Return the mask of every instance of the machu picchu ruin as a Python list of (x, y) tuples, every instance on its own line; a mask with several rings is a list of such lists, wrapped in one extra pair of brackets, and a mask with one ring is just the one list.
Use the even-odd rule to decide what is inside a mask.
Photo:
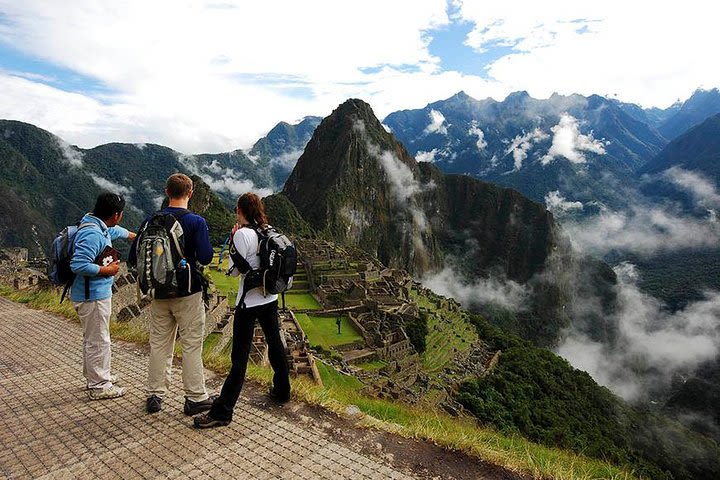
[[(456, 415), (462, 408), (452, 397), (453, 390), (465, 376), (485, 374), (497, 360), (499, 352), (489, 350), (466, 323), (458, 302), (436, 295), (417, 282), (405, 271), (388, 268), (358, 247), (341, 246), (325, 239), (295, 239), (299, 254), (298, 270), (291, 288), (281, 301), (280, 320), (290, 371), (295, 375), (307, 376), (319, 384), (323, 383), (316, 362), (320, 361), (344, 375), (352, 376), (362, 383), (362, 391), (371, 396), (400, 400), (410, 403), (429, 402), (437, 404)], [(205, 299), (206, 313), (205, 344), (211, 354), (229, 356), (232, 335), (234, 299), (228, 300), (237, 290), (237, 279), (226, 276), (220, 264), (205, 268), (209, 280), (235, 284), (234, 291), (226, 292), (216, 286), (212, 287)], [(148, 331), (150, 319), (150, 298), (140, 295), (134, 276), (123, 263), (113, 285), (112, 320)], [(49, 288), (44, 271), (30, 267), (30, 263), (43, 266), (42, 260), (29, 259), (27, 249), (5, 249), (0, 252), (0, 282), (16, 289)], [(257, 365), (268, 365), (267, 348), (262, 331), (257, 325), (250, 360)], [(458, 325), (464, 325), (460, 335), (456, 330)]]

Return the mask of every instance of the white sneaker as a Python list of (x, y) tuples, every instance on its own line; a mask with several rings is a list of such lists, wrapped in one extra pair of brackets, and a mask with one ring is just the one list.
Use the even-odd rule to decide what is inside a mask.
[(88, 389), (88, 397), (92, 400), (99, 400), (116, 398), (121, 397), (125, 394), (125, 389), (122, 387), (113, 386), (105, 389)]
[[(117, 383), (119, 381), (120, 377), (118, 374), (111, 374), (109, 378), (109, 380), (113, 385)], [(91, 389), (86, 383), (86, 390), (90, 390)]]

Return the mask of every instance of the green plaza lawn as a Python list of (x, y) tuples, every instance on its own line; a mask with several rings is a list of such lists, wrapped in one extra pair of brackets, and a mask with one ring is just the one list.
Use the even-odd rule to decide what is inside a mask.
[(322, 307), (312, 295), (308, 293), (293, 293), (292, 290), (285, 294), (286, 306), (292, 310), (322, 310)]
[(302, 328), (309, 340), (311, 345), (320, 345), (324, 348), (328, 349), (337, 345), (343, 345), (363, 341), (362, 337), (357, 331), (347, 317), (341, 317), (341, 333), (337, 334), (336, 317), (325, 317), (311, 316), (305, 313), (297, 313), (296, 317)]

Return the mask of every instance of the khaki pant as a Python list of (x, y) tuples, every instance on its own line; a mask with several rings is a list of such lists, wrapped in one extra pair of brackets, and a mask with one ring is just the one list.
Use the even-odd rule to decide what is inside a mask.
[(151, 305), (152, 318), (149, 331), (150, 354), (147, 394), (163, 398), (169, 387), (171, 378), (172, 360), (176, 335), (179, 334), (182, 351), (182, 375), (185, 397), (193, 401), (201, 401), (209, 398), (205, 386), (204, 370), (202, 360), (202, 350), (204, 337), (205, 311), (201, 292), (190, 296), (172, 299), (154, 299)]
[(113, 387), (110, 380), (111, 364), (111, 344), (109, 328), (109, 321), (111, 313), (111, 297), (103, 300), (79, 302), (73, 304), (78, 314), (83, 332), (83, 374), (87, 381), (87, 388), (102, 389)]

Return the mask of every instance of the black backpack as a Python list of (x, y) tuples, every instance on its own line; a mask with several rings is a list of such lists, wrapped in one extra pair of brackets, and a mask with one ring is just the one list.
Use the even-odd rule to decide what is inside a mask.
[(268, 224), (265, 228), (251, 226), (258, 236), (258, 254), (260, 261), (260, 269), (252, 269), (246, 259), (239, 254), (235, 246), (235, 242), (231, 240), (229, 254), (238, 270), (245, 275), (243, 286), (243, 292), (238, 304), (241, 308), (245, 308), (244, 298), (248, 291), (261, 286), (263, 287), (263, 295), (284, 293), (288, 289), (291, 277), (296, 273), (297, 263), (297, 250), (290, 240), (284, 235)]
[(144, 295), (151, 292), (155, 298), (165, 299), (185, 296), (191, 293), (193, 273), (191, 267), (184, 256), (184, 234), (182, 226), (178, 220), (190, 212), (185, 209), (176, 213), (157, 212), (148, 221), (138, 234), (136, 246), (136, 265), (138, 286)]

